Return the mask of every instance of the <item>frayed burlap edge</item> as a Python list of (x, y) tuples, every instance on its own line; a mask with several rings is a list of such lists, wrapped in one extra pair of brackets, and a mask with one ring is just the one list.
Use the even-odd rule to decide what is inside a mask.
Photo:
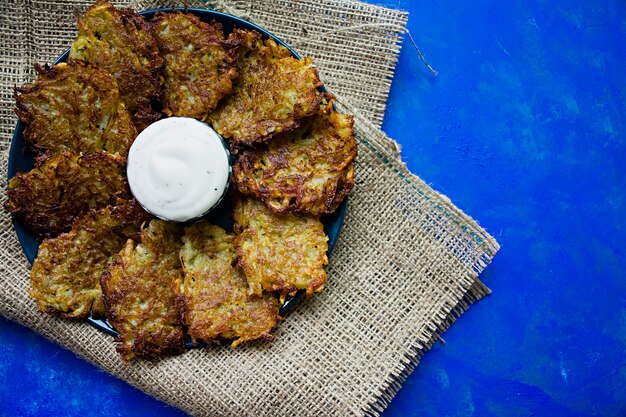
[[(397, 142), (383, 134), (372, 124), (368, 122), (348, 100), (338, 97), (339, 109), (344, 112), (355, 114), (357, 134), (357, 138), (361, 143), (375, 151), (377, 155), (384, 163), (389, 165), (398, 175), (413, 185), (420, 194), (429, 195), (439, 199), (441, 203), (440, 210), (460, 222), (467, 224), (469, 233), (484, 250), (472, 265), (470, 274), (473, 281), (457, 304), (450, 308), (444, 308), (433, 317), (433, 324), (431, 335), (426, 342), (412, 347), (411, 351), (390, 373), (386, 381), (387, 385), (368, 405), (364, 410), (364, 415), (371, 416), (379, 416), (390, 403), (411, 373), (415, 370), (422, 357), (442, 335), (471, 305), (491, 293), (490, 289), (479, 280), (479, 275), (491, 262), (500, 247), (496, 240), (484, 230), (470, 217), (453, 205), (449, 198), (433, 190), (409, 170), (401, 159), (401, 147)], [(363, 137), (376, 138), (371, 143)]]

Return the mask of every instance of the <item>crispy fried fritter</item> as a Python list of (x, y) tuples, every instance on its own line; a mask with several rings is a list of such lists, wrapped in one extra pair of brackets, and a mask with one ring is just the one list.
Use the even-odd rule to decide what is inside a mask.
[(125, 174), (125, 158), (118, 155), (104, 152), (80, 153), (67, 151), (54, 155), (38, 163), (33, 170), (25, 173), (19, 173), (8, 182), (8, 199), (4, 207), (23, 222), (25, 226), (38, 235), (49, 237), (68, 230), (75, 219), (90, 210), (102, 208), (113, 202), (116, 198), (129, 199), (130, 193)]
[(332, 109), (332, 104), (329, 100), (326, 105), (314, 116), (305, 120), (298, 129), (279, 134), (266, 144), (253, 149), (242, 150), (233, 169), (235, 183), (240, 193), (253, 195), (261, 200), (273, 211), (278, 213), (293, 212), (305, 212), (317, 215), (333, 212), (339, 205), (354, 186), (354, 174), (353, 161), (357, 152), (353, 129), (353, 116), (337, 113)]
[(131, 113), (137, 129), (142, 130), (151, 123), (159, 119), (160, 115), (151, 107), (156, 103), (160, 102), (162, 94), (161, 83), (162, 59), (159, 55), (157, 45), (148, 24), (142, 16), (129, 9), (118, 10), (110, 4), (108, 0), (98, 0), (77, 22), (79, 33), (71, 47), (70, 60), (82, 60), (109, 73), (117, 82), (122, 99)]
[(80, 152), (100, 151), (117, 152), (125, 157), (129, 148), (136, 136), (136, 131), (130, 119), (130, 115), (121, 101), (117, 85), (111, 76), (105, 72), (87, 66), (81, 62), (60, 63), (50, 68), (36, 65), (38, 77), (35, 82), (15, 89), (16, 111), (21, 121), (27, 125), (23, 137), (35, 151), (42, 152), (48, 151), (57, 152), (68, 150)]
[(158, 12), (150, 23), (165, 64), (164, 71), (165, 85), (164, 112), (169, 116), (182, 116), (205, 120), (209, 113), (214, 109), (221, 98), (232, 92), (232, 79), (238, 75), (235, 66), (237, 55), (236, 44), (225, 42), (221, 24), (216, 22), (209, 24), (203, 22), (195, 15), (179, 12)]
[(302, 118), (312, 115), (318, 108), (323, 96), (317, 89), (322, 84), (310, 57), (299, 60), (292, 57), (288, 50), (271, 39), (262, 41), (259, 33), (255, 31), (244, 31), (236, 29), (228, 39), (240, 44), (237, 67), (240, 75), (234, 82), (233, 94), (223, 99), (208, 119), (214, 129), (224, 137), (230, 139), (232, 145), (235, 150), (242, 145), (266, 141), (278, 133), (296, 128)]
[(100, 276), (114, 258), (121, 250), (128, 239), (138, 239), (141, 225), (151, 218), (136, 201), (125, 201), (114, 207), (110, 206), (97, 211), (92, 211), (75, 221), (70, 232), (62, 234), (53, 239), (46, 239), (40, 244), (38, 254), (31, 270), (31, 289), (28, 293), (36, 299), (40, 310), (67, 318), (86, 317), (92, 309), (94, 317), (105, 314), (100, 285)]
[(229, 235), (221, 228), (205, 222), (199, 222), (185, 229), (184, 244), (181, 253), (185, 280), (180, 282), (179, 289), (184, 307), (183, 319), (188, 328), (188, 334), (194, 339), (213, 341), (219, 338), (234, 339), (232, 347), (246, 341), (262, 338), (271, 339), (270, 330), (276, 326), (278, 319), (278, 300), (273, 294), (248, 295), (248, 284), (240, 270), (232, 265), (235, 260), (234, 235)]
[(154, 219), (141, 233), (141, 243), (135, 245), (134, 240), (128, 240), (111, 267), (103, 273), (100, 280), (108, 319), (119, 334), (117, 349), (126, 361), (138, 356), (150, 359), (157, 359), (160, 355), (181, 353), (184, 349), (184, 337), (181, 319), (181, 311), (177, 303), (175, 283), (182, 279), (182, 272), (179, 257), (181, 228), (177, 224)]
[(243, 269), (252, 293), (260, 294), (262, 290), (271, 291), (280, 291), (284, 294), (292, 293), (299, 289), (306, 289), (308, 296), (323, 289), (326, 278), (324, 267), (327, 263), (328, 238), (324, 233), (322, 221), (312, 215), (274, 214), (259, 201), (251, 199), (236, 199), (233, 212), (235, 223), (235, 229), (238, 234), (235, 242), (238, 258), (238, 265)]

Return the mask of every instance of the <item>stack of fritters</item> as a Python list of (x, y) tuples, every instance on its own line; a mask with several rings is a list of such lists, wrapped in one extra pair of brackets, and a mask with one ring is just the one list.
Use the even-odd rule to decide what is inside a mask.
[[(37, 67), (38, 77), (34, 83), (15, 89), (18, 116), (26, 126), (24, 137), (30, 150), (36, 153), (35, 169), (10, 179), (6, 208), (43, 240), (31, 272), (31, 294), (42, 311), (68, 318), (105, 315), (118, 332), (118, 350), (126, 361), (138, 356), (150, 359), (183, 351), (186, 334), (195, 342), (217, 343), (228, 338), (234, 345), (256, 339), (271, 339), (271, 331), (279, 322), (279, 308), (287, 296), (303, 290), (309, 296), (323, 289), (326, 279), (328, 241), (320, 216), (335, 211), (354, 185), (353, 159), (357, 156), (352, 117), (335, 112), (331, 96), (319, 90), (322, 84), (310, 58), (294, 59), (288, 49), (255, 31), (235, 29), (226, 37), (219, 22), (205, 23), (190, 13), (158, 12), (150, 22), (130, 9), (118, 10), (106, 0), (98, 0), (78, 21), (79, 34), (72, 46), (69, 62), (50, 67)], [(206, 121), (230, 143), (231, 151), (238, 156), (233, 170), (234, 234), (204, 221), (186, 227), (153, 218), (133, 200), (126, 181), (125, 159), (137, 133), (154, 121), (166, 116), (184, 116)]]
[(130, 9), (119, 10), (112, 6), (108, 0), (99, 0), (82, 16), (78, 18), (77, 24), (79, 33), (71, 48), (69, 60), (81, 60), (107, 72), (117, 81), (122, 99), (131, 113), (138, 130), (142, 130), (161, 117), (158, 107), (162, 97), (161, 76), (163, 61), (159, 53), (156, 41), (144, 18)]
[(38, 235), (50, 237), (69, 229), (73, 221), (91, 209), (97, 209), (105, 207), (119, 198), (131, 198), (125, 173), (125, 159), (116, 154), (111, 154), (104, 152), (96, 152), (81, 154), (70, 151), (64, 151), (36, 163), (35, 168), (27, 173), (19, 173), (8, 182), (8, 199), (4, 207), (22, 221), (30, 229)]
[(277, 298), (272, 294), (249, 295), (247, 279), (240, 270), (234, 265), (236, 257), (234, 243), (235, 236), (227, 233), (221, 228), (205, 222), (199, 222), (185, 229), (184, 244), (181, 254), (184, 273), (184, 279), (179, 282), (179, 289), (183, 306), (184, 321), (188, 328), (188, 333), (194, 340), (212, 341), (220, 338), (235, 339), (232, 346), (243, 342), (260, 338), (271, 339), (270, 332), (276, 325), (279, 318), (278, 313), (279, 306)]
[(34, 263), (31, 272), (32, 289), (29, 294), (37, 300), (39, 308), (43, 311), (58, 314), (67, 318), (86, 317), (91, 311), (94, 316), (102, 316), (104, 312), (100, 282), (100, 276), (123, 247), (128, 239), (138, 239), (141, 225), (151, 218), (136, 202), (130, 201), (96, 211), (92, 211), (74, 223), (70, 232), (61, 234), (55, 238), (45, 240), (40, 244), (37, 258)]
[(356, 155), (356, 144), (354, 138), (352, 116), (341, 114), (334, 111), (331, 100), (327, 100), (314, 116), (304, 120), (299, 128), (279, 134), (266, 144), (244, 150), (239, 154), (233, 169), (235, 182), (239, 191), (261, 200), (273, 211), (279, 213), (301, 212), (316, 215), (334, 212), (352, 188), (354, 183), (353, 161)]

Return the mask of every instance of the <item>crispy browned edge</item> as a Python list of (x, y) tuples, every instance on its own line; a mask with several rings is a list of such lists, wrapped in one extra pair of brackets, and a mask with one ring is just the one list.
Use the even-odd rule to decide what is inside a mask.
[[(256, 188), (249, 194), (263, 201), (267, 208), (276, 214), (299, 213), (309, 213), (315, 215), (330, 214), (336, 211), (347, 195), (351, 192), (355, 185), (354, 176), (354, 160), (357, 156), (357, 147), (355, 142), (354, 150), (351, 156), (352, 162), (342, 171), (348, 171), (347, 175), (338, 177), (337, 185), (333, 194), (328, 195), (324, 202), (325, 210), (321, 211), (312, 211), (296, 203), (297, 199), (291, 204), (282, 209), (273, 206), (265, 202), (270, 198), (270, 193), (274, 190), (264, 186)], [(260, 149), (267, 150), (267, 144), (261, 144), (259, 145), (242, 148), (237, 156), (237, 160), (233, 167), (233, 182), (239, 193), (243, 192), (242, 191), (237, 180), (241, 173), (252, 170), (258, 158), (258, 153)], [(326, 111), (334, 112), (334, 104), (335, 96), (325, 92), (324, 96)], [(277, 165), (282, 161), (286, 162), (284, 155), (276, 155)], [(296, 195), (301, 199), (304, 193), (303, 189), (299, 188)], [(352, 125), (354, 124), (354, 115), (344, 115), (349, 118)], [(354, 139), (355, 135), (353, 130), (352, 138)]]

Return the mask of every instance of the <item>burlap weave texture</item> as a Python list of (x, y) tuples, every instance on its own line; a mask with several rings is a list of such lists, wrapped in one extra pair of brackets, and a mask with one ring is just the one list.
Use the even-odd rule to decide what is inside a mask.
[[(216, 2), (217, 8), (249, 18), (296, 47), (303, 54), (313, 56), (328, 87), (341, 98), (341, 110), (355, 113), (359, 145), (356, 188), (351, 195), (343, 232), (330, 260), (328, 285), (324, 292), (303, 302), (277, 329), (274, 343), (258, 343), (233, 349), (224, 347), (196, 350), (155, 363), (137, 362), (127, 366), (119, 359), (110, 337), (83, 323), (60, 320), (40, 313), (27, 295), (29, 268), (7, 214), (0, 214), (0, 313), (32, 328), (145, 391), (194, 415), (247, 416), (314, 415), (319, 416), (379, 414), (398, 388), (398, 384), (438, 336), (470, 302), (486, 293), (477, 276), (499, 249), (496, 241), (473, 221), (404, 167), (397, 153), (397, 146), (379, 130), (407, 14), (354, 1), (251, 1)], [(83, 0), (12, 0), (0, 2), (0, 61), (2, 72), (0, 91), (0, 149), (3, 153), (0, 172), (6, 178), (7, 152), (14, 125), (12, 87), (32, 79), (34, 62), (50, 62), (67, 47), (75, 35), (74, 20), (92, 2)], [(123, 1), (115, 3), (140, 10), (182, 4), (171, 1)], [(203, 7), (203, 3), (190, 0), (190, 7)]]

